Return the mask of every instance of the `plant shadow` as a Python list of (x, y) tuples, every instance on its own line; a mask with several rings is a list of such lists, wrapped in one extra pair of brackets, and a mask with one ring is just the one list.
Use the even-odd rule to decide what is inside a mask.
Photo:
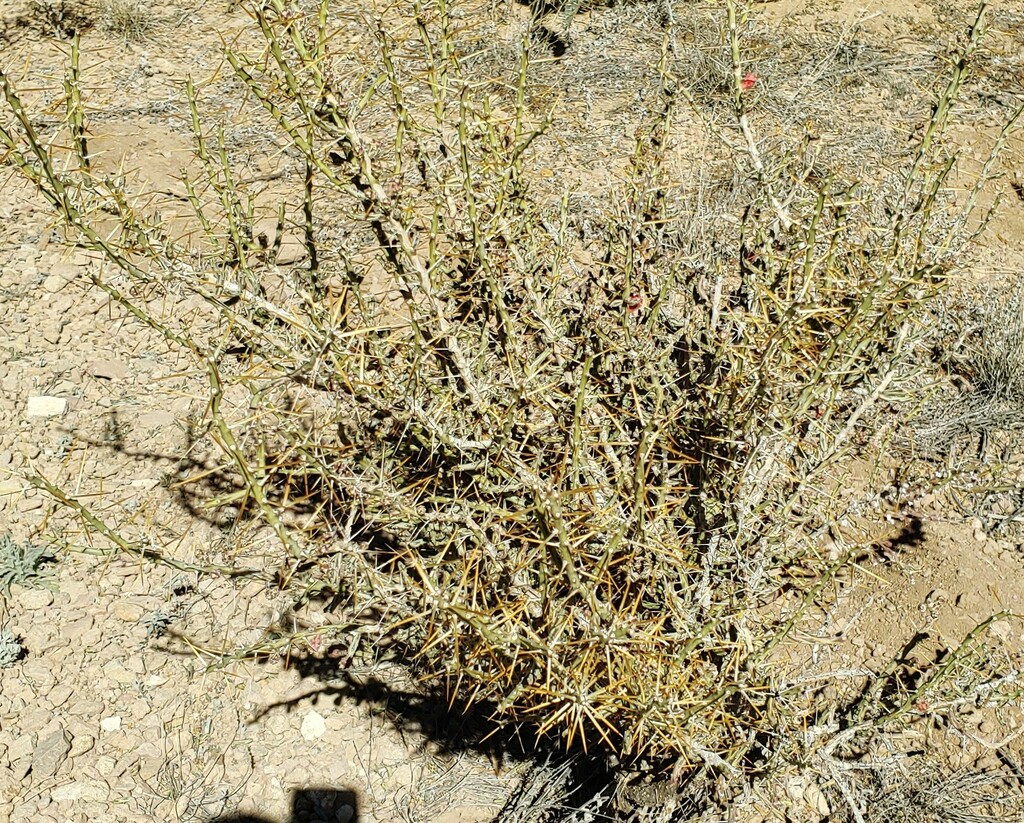
[[(442, 682), (403, 684), (364, 668), (352, 666), (343, 648), (330, 646), (317, 656), (293, 652), (284, 660), (284, 668), (316, 681), (314, 685), (280, 700), (260, 705), (247, 720), (256, 725), (277, 712), (290, 713), (313, 705), (324, 715), (331, 707), (355, 706), (389, 724), (400, 736), (412, 755), (448, 758), (470, 753), (487, 759), (497, 775), (514, 770), (524, 778), (492, 820), (498, 823), (516, 816), (537, 801), (538, 787), (545, 786), (544, 820), (553, 823), (578, 820), (578, 809), (591, 808), (595, 822), (606, 823), (620, 819), (612, 807), (619, 771), (617, 761), (601, 748), (586, 748), (578, 742), (567, 748), (562, 740), (538, 735), (534, 725), (497, 722), (498, 706), (482, 701), (469, 705), (452, 698)], [(305, 812), (311, 801), (303, 800), (287, 823), (358, 819)], [(399, 649), (393, 640), (383, 654), (416, 675), (412, 651)], [(217, 818), (210, 823), (271, 823), (261, 818), (243, 815)], [(308, 790), (313, 799), (325, 790)], [(187, 651), (166, 648), (167, 652), (183, 654)]]
[[(291, 811), (289, 818), (281, 823), (359, 823), (358, 799), (355, 791), (318, 787), (292, 790)], [(247, 813), (234, 813), (213, 818), (207, 823), (276, 823), (269, 818), (259, 815)]]

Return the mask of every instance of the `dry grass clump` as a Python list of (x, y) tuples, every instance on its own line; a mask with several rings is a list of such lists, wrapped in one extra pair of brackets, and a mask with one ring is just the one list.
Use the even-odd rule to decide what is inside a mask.
[(1021, 793), (1020, 777), (1011, 769), (975, 772), (950, 772), (946, 766), (929, 761), (916, 764), (898, 765), (864, 771), (864, 778), (856, 790), (861, 799), (860, 808), (837, 804), (840, 812), (836, 819), (848, 823), (977, 823), (1010, 823), (1021, 820), (1024, 813), (1024, 797)]
[(144, 0), (105, 0), (102, 9), (102, 27), (106, 31), (129, 42), (141, 42), (153, 33), (158, 23), (158, 18), (151, 5)]
[(1018, 283), (979, 287), (959, 296), (944, 306), (932, 325), (937, 357), (951, 379), (949, 389), (931, 405), (916, 427), (919, 436), (932, 442), (949, 444), (967, 435), (982, 436), (1019, 429), (1024, 422), (1024, 292)]
[(1024, 292), (1017, 282), (987, 284), (949, 296), (937, 304), (927, 325), (934, 357), (943, 370), (909, 433), (907, 452), (928, 463), (951, 494), (951, 498), (966, 516), (979, 519), (983, 532), (1019, 533), (1023, 521), (1024, 501), (1020, 492), (1022, 434), (1024, 426)]
[(980, 296), (984, 312), (977, 334), (969, 349), (969, 365), (980, 393), (991, 400), (1020, 404), (1024, 403), (1024, 286), (1015, 283), (1003, 291), (992, 289)]
[[(668, 136), (689, 102), (670, 70), (670, 36), (665, 37), (657, 111), (641, 128), (620, 189), (598, 211), (588, 241), (574, 231), (568, 195), (554, 208), (539, 202), (531, 159), (546, 127), (525, 110), (534, 38), (523, 37), (514, 87), (499, 98), (463, 71), (448, 3), (411, 2), (366, 23), (377, 42), (362, 75), (335, 77), (332, 7), (299, 17), (274, 0), (250, 9), (266, 43), (262, 54), (226, 53), (236, 75), (285, 136), (305, 173), (266, 231), (257, 226), (257, 203), (234, 170), (221, 132), (206, 129), (195, 89), (189, 88), (199, 170), (186, 187), (203, 243), (174, 240), (91, 173), (81, 97), (68, 94), (68, 117), (80, 163), (71, 173), (43, 146), (9, 81), (2, 86), (15, 126), (0, 131), (16, 166), (40, 186), (79, 243), (103, 252), (121, 278), (97, 281), (112, 297), (194, 357), (209, 383), (208, 432), (222, 452), (224, 484), (210, 506), (230, 506), (273, 529), (281, 543), (278, 584), (331, 594), (346, 627), (415, 662), (424, 679), (502, 723), (612, 753), (623, 761), (674, 761), (736, 775), (814, 746), (839, 728), (818, 722), (828, 713), (801, 686), (784, 687), (774, 657), (797, 623), (862, 552), (856, 544), (829, 558), (817, 538), (841, 518), (835, 486), (849, 460), (870, 455), (863, 425), (880, 402), (894, 404), (913, 373), (918, 318), (947, 285), (968, 215), (950, 211), (942, 194), (953, 163), (941, 139), (981, 31), (974, 27), (918, 144), (886, 188), (862, 191), (850, 181), (816, 180), (808, 154), (765, 157), (748, 113), (738, 10), (729, 5), (731, 149), (744, 170), (743, 205), (698, 258), (692, 230), (669, 197)], [(939, 666), (914, 692), (869, 689), (844, 731), (885, 725), (954, 671)], [(184, 292), (202, 300), (218, 325), (200, 331), (192, 320), (159, 318), (130, 297), (129, 287)], [(302, 265), (277, 266), (283, 237), (297, 234), (307, 254)], [(101, 208), (120, 220), (120, 235), (96, 230)]]

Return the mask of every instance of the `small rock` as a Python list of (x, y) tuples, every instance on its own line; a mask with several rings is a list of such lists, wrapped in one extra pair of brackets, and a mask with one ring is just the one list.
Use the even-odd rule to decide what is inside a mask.
[(144, 611), (141, 607), (131, 603), (120, 601), (114, 604), (112, 610), (115, 616), (125, 622), (132, 623), (136, 623), (142, 618)]
[(53, 604), (54, 600), (53, 593), (47, 589), (41, 588), (25, 589), (20, 590), (17, 596), (17, 603), (20, 608), (26, 611), (33, 611), (45, 609)]
[(315, 711), (310, 711), (303, 720), (300, 729), (300, 733), (303, 738), (308, 741), (312, 741), (318, 739), (324, 735), (327, 729), (325, 718)]
[[(4, 715), (9, 717), (18, 715), (25, 710), (28, 703), (24, 698), (13, 696), (9, 696), (5, 694), (0, 702), (0, 711)], [(11, 757), (10, 759), (12, 763), (15, 758)]]
[(119, 777), (125, 774), (139, 759), (138, 749), (133, 747), (127, 750), (121, 757), (116, 760), (111, 773), (112, 777)]
[(88, 366), (88, 373), (95, 378), (109, 380), (120, 380), (126, 377), (128, 370), (127, 366), (122, 362), (114, 360), (101, 360), (92, 362)]
[(327, 760), (325, 774), (334, 784), (342, 784), (347, 782), (352, 772), (352, 766), (351, 761), (335, 749)]
[(65, 625), (63, 634), (66, 639), (77, 644), (80, 637), (93, 628), (95, 618), (91, 615), (86, 615)]
[(988, 536), (985, 531), (983, 522), (978, 518), (973, 518), (970, 524), (972, 528), (972, 532), (974, 539), (978, 542), (984, 542), (988, 540)]
[[(34, 698), (29, 702), (28, 707), (22, 711), (20, 718), (22, 728), (37, 730), (37, 739), (43, 739), (52, 732), (62, 729), (62, 725), (53, 720), (53, 714), (39, 704), (38, 699)], [(35, 691), (45, 691), (47, 687), (45, 686), (41, 690), (38, 686)]]
[(42, 286), (44, 290), (50, 293), (55, 293), (61, 290), (68, 283), (65, 279), (59, 275), (51, 274), (44, 279)]
[(122, 723), (122, 718), (119, 716), (111, 716), (100, 720), (100, 727), (103, 732), (111, 733), (120, 730)]
[(104, 675), (108, 678), (120, 684), (125, 685), (134, 684), (136, 676), (125, 668), (123, 664), (117, 660), (112, 660), (103, 666), (102, 670)]
[(142, 675), (146, 673), (146, 663), (139, 657), (131, 656), (126, 659), (124, 664), (127, 671), (134, 673), (137, 679)]
[(35, 746), (35, 741), (32, 735), (26, 734), (18, 737), (8, 746), (8, 751), (7, 755), (10, 762), (14, 763), (24, 759), (30, 759)]
[(59, 684), (50, 689), (47, 698), (50, 704), (51, 708), (59, 708), (66, 704), (74, 692), (73, 688), (66, 684)]
[(105, 783), (98, 781), (89, 781), (84, 783), (84, 787), (80, 798), (84, 801), (95, 803), (104, 803), (109, 799), (110, 791), (108, 787)]
[(351, 726), (351, 721), (343, 715), (339, 713), (331, 713), (326, 719), (327, 728), (333, 731), (343, 731)]
[(81, 798), (83, 791), (83, 783), (75, 781), (56, 788), (52, 790), (50, 796), (54, 802), (59, 804), (72, 802)]
[(69, 753), (69, 757), (74, 758), (87, 753), (93, 749), (95, 745), (95, 739), (91, 734), (84, 734), (74, 735)]
[(43, 659), (36, 658), (24, 661), (21, 671), (21, 677), (27, 683), (32, 685), (36, 692), (43, 690), (47, 692), (56, 684), (56, 676), (53, 671), (52, 664)]
[(31, 766), (33, 774), (37, 777), (51, 777), (55, 775), (71, 750), (72, 737), (70, 733), (62, 728), (41, 739), (33, 751)]
[(14, 782), (21, 782), (28, 774), (32, 767), (32, 759), (29, 755), (16, 761), (12, 760), (11, 771)]
[(66, 398), (43, 395), (33, 396), (28, 398), (26, 413), (28, 417), (61, 417), (67, 412), (68, 402)]
[(130, 485), (134, 488), (141, 489), (148, 491), (153, 489), (161, 483), (159, 478), (146, 477), (144, 478), (139, 478), (132, 480)]
[(152, 706), (149, 701), (142, 698), (137, 698), (132, 704), (130, 711), (132, 717), (140, 721), (152, 716)]
[(75, 304), (75, 299), (66, 294), (56, 296), (50, 303), (49, 308), (50, 312), (54, 315), (63, 317)]

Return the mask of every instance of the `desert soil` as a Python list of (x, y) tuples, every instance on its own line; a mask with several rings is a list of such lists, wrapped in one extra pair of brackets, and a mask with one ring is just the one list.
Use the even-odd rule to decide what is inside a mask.
[[(189, 422), (201, 416), (207, 398), (191, 366), (88, 282), (99, 261), (61, 244), (44, 201), (8, 168), (0, 167), (0, 529), (19, 542), (67, 544), (44, 587), (15, 586), (0, 604), (0, 623), (21, 639), (27, 653), (0, 674), (0, 817), (16, 823), (209, 820), (236, 812), (277, 820), (470, 822), (494, 819), (521, 772), (477, 751), (451, 751), (403, 726), (393, 706), (291, 667), (287, 649), (264, 660), (221, 660), (216, 651), (235, 651), (258, 642), (268, 627), (322, 626), (330, 616), (310, 606), (295, 613), (287, 596), (258, 582), (181, 571), (127, 556), (27, 480), (40, 474), (61, 487), (130, 541), (142, 541), (192, 565), (274, 555), (271, 538), (208, 516), (176, 481), (201, 473), (209, 456), (189, 439)], [(128, 42), (104, 27), (102, 7), (80, 7), (97, 22), (81, 37), (93, 149), (107, 168), (125, 170), (167, 214), (179, 207), (191, 146), (183, 83), (189, 75), (223, 108), (229, 142), (255, 180), (274, 181), (298, 174), (274, 137), (227, 97), (230, 70), (221, 59), (222, 42), (252, 36), (251, 23), (241, 9), (189, 2), (147, 7), (157, 24), (138, 41)], [(1010, 528), (999, 533), (927, 499), (919, 506), (920, 530), (888, 563), (866, 568), (843, 586), (835, 609), (801, 635), (817, 666), (838, 670), (885, 660), (919, 630), (930, 632), (936, 645), (954, 645), (974, 624), (1001, 609), (1024, 612), (1024, 551)], [(564, 96), (554, 140), (538, 149), (556, 181), (568, 171), (586, 182), (584, 193), (598, 200), (627, 160), (637, 119), (636, 89), (660, 36), (636, 8), (593, 8), (574, 20), (566, 53), (543, 68), (552, 100)], [(914, 118), (928, 99), (910, 69), (949, 47), (974, 11), (941, 0), (780, 1), (752, 8), (764, 40), (757, 44), (758, 74), (768, 95), (788, 42), (855, 42), (895, 75), (906, 69), (909, 89), (892, 98)], [(48, 29), (38, 6), (0, 0), (0, 63), (34, 102), (57, 100), (69, 43)], [(996, 5), (988, 63), (995, 102), (988, 115), (976, 98), (974, 118), (957, 135), (980, 157), (996, 134), (1005, 109), (1024, 100), (1024, 6), (1007, 0)], [(979, 281), (1024, 271), (1024, 195), (1020, 187), (1024, 142), (1011, 140), (995, 190), (1003, 197), (973, 273)], [(1024, 721), (1018, 706), (995, 711), (966, 708), (953, 725), (928, 731), (957, 768), (991, 761), (998, 747), (1021, 753)], [(819, 820), (831, 813), (796, 772), (792, 779), (744, 800), (737, 819)], [(901, 126), (888, 101), (850, 91), (851, 139), (866, 139), (868, 122)], [(528, 12), (499, 2), (490, 34), (510, 55)], [(994, 627), (1010, 666), (1024, 647), (1020, 624), (1005, 620)], [(399, 667), (366, 670), (411, 695), (416, 689)], [(683, 123), (678, 146), (699, 151), (698, 128)], [(323, 804), (319, 811), (295, 810), (296, 797)], [(842, 127), (821, 117), (821, 129), (842, 140)], [(186, 313), (196, 308), (185, 301), (153, 309)], [(808, 98), (819, 91), (814, 78), (802, 78)], [(693, 165), (680, 153), (679, 169)]]

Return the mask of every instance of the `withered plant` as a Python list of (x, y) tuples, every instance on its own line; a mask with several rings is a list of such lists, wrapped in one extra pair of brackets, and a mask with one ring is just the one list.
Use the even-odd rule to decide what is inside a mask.
[[(696, 249), (669, 169), (674, 125), (697, 105), (676, 75), (669, 33), (664, 40), (658, 109), (640, 131), (621, 185), (598, 210), (600, 225), (582, 236), (568, 194), (552, 205), (534, 161), (544, 146), (546, 122), (525, 105), (539, 40), (525, 30), (510, 84), (467, 75), (449, 0), (411, 0), (365, 21), (376, 41), (361, 74), (336, 75), (336, 26), (353, 14), (325, 0), (308, 15), (279, 0), (251, 5), (263, 50), (227, 49), (234, 74), (286, 142), (297, 185), (266, 209), (237, 171), (225, 133), (207, 124), (200, 89), (188, 86), (198, 169), (186, 181), (196, 232), (177, 240), (110, 179), (91, 172), (84, 93), (73, 64), (67, 86), (67, 152), (44, 140), (9, 77), (3, 76), (5, 159), (32, 180), (62, 218), (71, 241), (102, 253), (109, 267), (95, 282), (137, 317), (194, 357), (209, 382), (208, 430), (237, 489), (210, 502), (266, 523), (281, 541), (278, 585), (333, 593), (339, 625), (416, 660), (417, 671), (465, 705), (487, 705), (498, 724), (529, 724), (538, 732), (630, 759), (672, 760), (734, 772), (896, 720), (961, 669), (941, 665), (912, 684), (881, 677), (848, 712), (829, 712), (800, 685), (780, 686), (782, 644), (866, 549), (852, 540), (830, 555), (820, 538), (845, 515), (839, 491), (852, 464), (877, 455), (877, 427), (913, 408), (919, 317), (949, 282), (970, 239), (975, 195), (956, 206), (946, 191), (955, 158), (942, 137), (981, 34), (984, 10), (956, 56), (929, 121), (897, 171), (864, 184), (815, 175), (806, 151), (767, 156), (747, 107), (751, 81), (743, 65), (741, 11), (730, 2), (725, 22), (732, 126), (721, 134), (743, 181), (741, 204), (716, 245)], [(162, 291), (191, 295), (207, 307), (205, 321), (158, 316), (133, 295)], [(283, 264), (282, 246), (293, 235), (305, 253)], [(37, 481), (85, 516), (85, 507), (45, 479)], [(971, 634), (959, 661), (984, 638)]]

